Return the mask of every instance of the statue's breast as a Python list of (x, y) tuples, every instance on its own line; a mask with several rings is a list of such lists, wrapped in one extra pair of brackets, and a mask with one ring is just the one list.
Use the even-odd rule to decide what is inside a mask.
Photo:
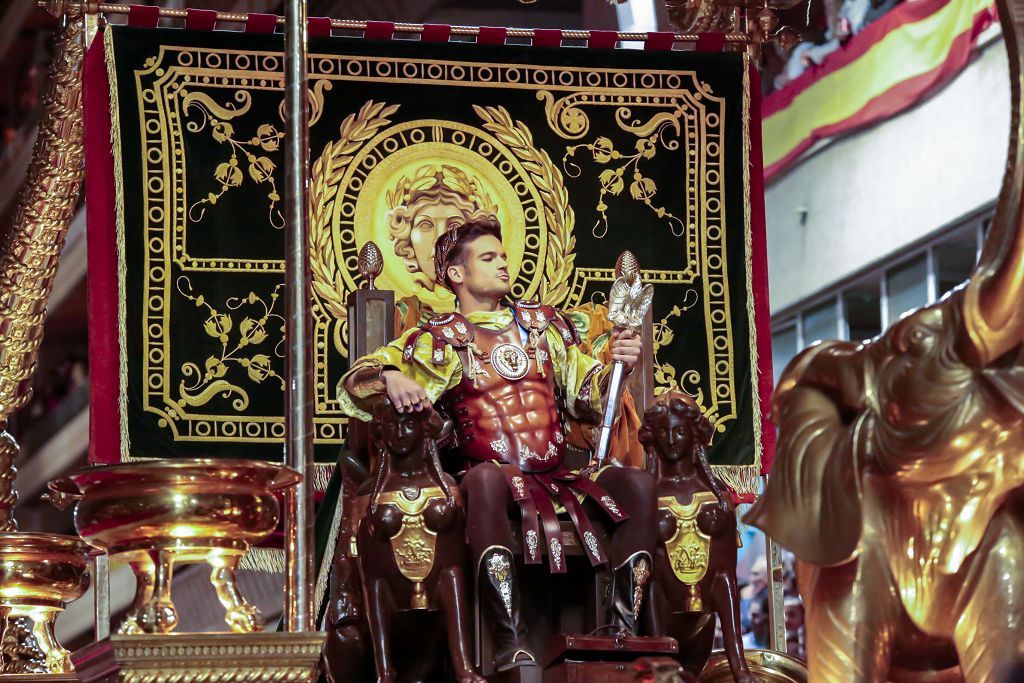
[(703, 531), (698, 524), (698, 515), (705, 506), (717, 506), (717, 499), (711, 491), (700, 491), (694, 493), (690, 503), (685, 505), (681, 504), (674, 495), (658, 497), (659, 514), (671, 517), (674, 521), (674, 532), (670, 538), (663, 540), (668, 560), (674, 574), (679, 581), (686, 584), (695, 584), (705, 576), (708, 568), (711, 536)]

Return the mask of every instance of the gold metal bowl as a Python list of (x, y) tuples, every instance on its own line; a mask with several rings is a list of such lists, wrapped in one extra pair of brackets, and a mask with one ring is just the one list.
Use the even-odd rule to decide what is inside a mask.
[(54, 620), (67, 604), (81, 597), (89, 586), (88, 557), (97, 551), (79, 538), (55, 534), (10, 532), (0, 534), (0, 627), (4, 636), (0, 649), (4, 654), (0, 673), (50, 674), (69, 673), (73, 670), (69, 654), (57, 641), (54, 632)]
[(211, 580), (226, 611), (226, 622), (236, 633), (263, 630), (262, 615), (239, 594), (235, 579), (236, 567), (251, 545), (260, 542), (276, 529), (281, 510), (274, 492), (296, 484), (301, 475), (283, 466), (255, 461), (231, 460), (159, 460), (86, 468), (49, 484), (56, 497), (76, 499), (75, 518), (76, 531), (86, 540), (131, 565), (137, 579), (136, 599), (124, 623), (118, 628), (121, 633), (170, 632), (179, 621), (169, 594), (174, 564), (205, 562), (211, 566)]
[[(745, 649), (745, 658), (752, 674), (760, 677), (767, 683), (808, 683), (808, 674), (806, 663), (796, 657), (770, 650)], [(714, 651), (699, 679), (699, 683), (732, 683), (734, 679), (723, 651)]]

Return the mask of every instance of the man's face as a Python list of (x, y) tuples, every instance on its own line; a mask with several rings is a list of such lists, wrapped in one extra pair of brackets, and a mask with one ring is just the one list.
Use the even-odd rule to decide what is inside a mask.
[(463, 215), (456, 205), (448, 203), (441, 203), (428, 205), (416, 213), (413, 223), (410, 238), (417, 265), (420, 271), (433, 283), (435, 275), (434, 254), (437, 239), (464, 221)]
[(471, 242), (466, 249), (467, 254), (465, 264), (451, 267), (455, 272), (451, 279), (459, 288), (459, 292), (466, 292), (479, 299), (488, 298), (501, 298), (510, 292), (510, 278), (507, 266), (507, 256), (501, 241), (492, 235), (484, 235)]

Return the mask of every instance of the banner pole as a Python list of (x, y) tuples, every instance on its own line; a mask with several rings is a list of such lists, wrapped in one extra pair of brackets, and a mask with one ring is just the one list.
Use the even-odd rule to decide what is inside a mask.
[(313, 631), (313, 614), (311, 585), (313, 574), (313, 404), (311, 366), (312, 335), (308, 205), (309, 154), (308, 147), (306, 68), (307, 26), (305, 0), (287, 0), (285, 30), (285, 176), (286, 247), (285, 251), (286, 347), (286, 432), (285, 463), (303, 475), (295, 492), (286, 529), (286, 625), (289, 632)]

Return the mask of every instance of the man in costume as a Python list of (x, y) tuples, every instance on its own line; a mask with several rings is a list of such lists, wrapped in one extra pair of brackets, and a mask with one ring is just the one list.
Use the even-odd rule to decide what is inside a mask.
[[(445, 468), (462, 475), (460, 483), (467, 505), (467, 538), (476, 563), (481, 606), (491, 631), (497, 670), (536, 663), (520, 613), (510, 515), (517, 514), (522, 522), (525, 563), (540, 564), (546, 554), (551, 572), (565, 573), (566, 564), (556, 506), (565, 508), (588, 559), (594, 567), (609, 563), (613, 570), (608, 622), (633, 635), (650, 571), (650, 555), (655, 539), (654, 481), (643, 469), (616, 467), (577, 473), (565, 467), (564, 411), (578, 419), (596, 422), (602, 411), (602, 399), (610, 369), (580, 351), (574, 328), (554, 308), (530, 302), (508, 302), (510, 279), (498, 222), (484, 217), (455, 228), (438, 239), (435, 249), (436, 281), (455, 293), (459, 312), (433, 317), (423, 326), (355, 362), (340, 384), (339, 400), (349, 416), (369, 421), (372, 404), (386, 395), (399, 410), (429, 410), (433, 404), (454, 424)], [(628, 330), (617, 330), (610, 341), (612, 357), (632, 369), (640, 357), (640, 337)], [(602, 517), (614, 523), (607, 550), (590, 517)]]

